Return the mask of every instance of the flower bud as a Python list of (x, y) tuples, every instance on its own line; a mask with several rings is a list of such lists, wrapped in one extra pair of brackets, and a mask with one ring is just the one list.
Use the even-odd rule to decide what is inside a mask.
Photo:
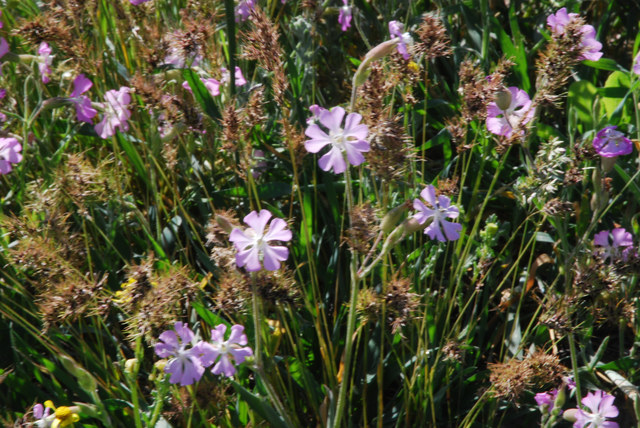
[(499, 90), (495, 95), (495, 100), (496, 104), (500, 109), (504, 111), (508, 109), (510, 105), (512, 100), (512, 96), (510, 91), (508, 90)]
[(128, 374), (133, 374), (136, 363), (137, 365), (138, 360), (136, 358), (126, 359), (124, 366), (124, 372)]
[(554, 409), (562, 409), (563, 405), (565, 404), (566, 398), (566, 391), (564, 385), (562, 387), (558, 389), (554, 403)]
[(576, 408), (570, 408), (572, 409), (567, 409), (563, 414), (563, 419), (564, 419), (570, 422), (576, 422), (577, 418), (578, 409)]
[(218, 225), (227, 233), (231, 233), (231, 232), (234, 228), (234, 226), (224, 217), (220, 215), (216, 215), (215, 219)]
[(406, 202), (390, 210), (383, 218), (381, 222), (381, 228), (384, 233), (389, 233), (400, 221), (403, 215), (408, 208), (408, 203)]
[(154, 363), (154, 366), (158, 371), (163, 372), (165, 367), (167, 363), (167, 361), (166, 359), (162, 359), (157, 361)]
[(386, 56), (391, 53), (400, 40), (396, 38), (381, 43), (373, 48), (368, 52), (358, 68), (354, 76), (353, 81), (354, 86), (357, 87), (363, 84), (369, 76), (369, 67), (371, 63)]

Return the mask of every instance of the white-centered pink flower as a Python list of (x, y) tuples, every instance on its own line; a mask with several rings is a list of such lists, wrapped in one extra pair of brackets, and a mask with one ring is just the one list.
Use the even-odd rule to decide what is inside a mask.
[(101, 122), (95, 125), (95, 131), (101, 138), (105, 139), (115, 135), (117, 127), (122, 131), (128, 131), (129, 127), (127, 120), (132, 116), (127, 107), (131, 101), (130, 88), (126, 87), (122, 87), (118, 90), (111, 90), (107, 91), (104, 97), (105, 101), (102, 105), (103, 111), (103, 116)]
[(22, 147), (16, 138), (10, 138), (0, 138), (0, 174), (6, 174), (12, 171), (12, 164), (16, 164), (22, 161), (22, 157), (21, 153)]
[(617, 126), (607, 126), (598, 132), (593, 141), (593, 147), (600, 156), (610, 158), (630, 154), (633, 149), (633, 142), (621, 132), (616, 130)]
[(253, 211), (245, 217), (244, 221), (249, 227), (243, 230), (238, 228), (232, 230), (229, 240), (234, 243), (237, 250), (236, 263), (238, 267), (243, 267), (248, 271), (260, 271), (263, 263), (265, 269), (271, 271), (279, 269), (282, 262), (288, 258), (289, 251), (286, 246), (272, 245), (271, 242), (278, 241), (286, 242), (292, 240), (292, 234), (284, 220), (279, 218), (274, 218), (270, 223), (267, 230), (267, 224), (272, 215), (269, 211), (264, 209), (259, 212)]
[(204, 372), (206, 364), (201, 361), (201, 355), (207, 353), (207, 349), (202, 349), (204, 342), (200, 342), (193, 346), (191, 346), (195, 336), (189, 327), (185, 324), (181, 322), (175, 322), (173, 330), (168, 330), (160, 334), (159, 341), (155, 346), (155, 353), (162, 358), (167, 358), (171, 357), (165, 366), (164, 371), (171, 374), (170, 383), (183, 385), (190, 385), (200, 380)]
[(432, 208), (427, 207), (419, 198), (414, 200), (413, 206), (417, 213), (413, 216), (421, 225), (431, 219), (431, 223), (425, 228), (424, 233), (428, 235), (431, 239), (436, 239), (441, 242), (457, 240), (459, 238), (462, 225), (458, 223), (454, 223), (446, 220), (448, 218), (456, 219), (459, 215), (459, 209), (455, 206), (451, 206), (450, 198), (440, 194), (436, 199), (435, 188), (433, 185), (429, 185), (421, 192), (421, 196)]
[(503, 136), (510, 137), (515, 129), (526, 124), (533, 118), (534, 112), (531, 106), (531, 100), (526, 92), (516, 87), (510, 87), (503, 93), (507, 98), (505, 105), (499, 106), (496, 101), (490, 102), (487, 107), (487, 114), (486, 125), (488, 130), (494, 134)]
[[(600, 247), (593, 251), (605, 261), (608, 259), (612, 262), (619, 258), (626, 261), (631, 251), (633, 251), (633, 236), (623, 228), (614, 228), (611, 233), (607, 230), (601, 231), (594, 236), (594, 245)], [(610, 233), (612, 238), (610, 240)]]
[(364, 124), (359, 124), (363, 117), (357, 113), (349, 113), (346, 118), (344, 128), (342, 128), (342, 122), (346, 111), (341, 107), (335, 107), (330, 110), (319, 110), (318, 119), (319, 123), (328, 129), (328, 134), (318, 124), (313, 123), (308, 126), (305, 133), (311, 139), (304, 142), (306, 150), (312, 153), (317, 153), (329, 144), (331, 150), (319, 159), (319, 167), (325, 171), (333, 170), (334, 174), (345, 172), (348, 163), (355, 166), (362, 164), (365, 159), (362, 153), (370, 151), (370, 145), (366, 140), (368, 133), (368, 127)]
[(343, 0), (343, 5), (339, 11), (338, 21), (341, 26), (341, 30), (344, 32), (350, 28), (352, 19), (352, 7), (348, 5), (348, 0)]
[(91, 101), (88, 96), (82, 95), (92, 87), (92, 82), (83, 74), (79, 74), (75, 79), (73, 83), (74, 88), (70, 98), (74, 104), (76, 109), (77, 119), (84, 122), (91, 123), (93, 118), (97, 115), (97, 111), (92, 106)]
[(614, 404), (615, 397), (611, 395), (607, 394), (602, 391), (588, 393), (580, 402), (589, 409), (589, 412), (580, 408), (576, 414), (576, 421), (573, 426), (575, 428), (619, 428), (618, 423), (608, 420), (608, 418), (614, 418), (618, 416), (619, 412), (617, 408)]
[(46, 84), (50, 81), (49, 75), (52, 73), (50, 67), (52, 63), (53, 58), (51, 55), (51, 48), (46, 42), (42, 42), (39, 46), (38, 51), (38, 65), (41, 76), (42, 82)]
[(407, 60), (411, 57), (408, 51), (408, 46), (413, 45), (413, 40), (409, 32), (404, 32), (404, 24), (394, 20), (388, 23), (389, 32), (391, 36), (397, 39), (397, 48), (398, 52), (402, 55), (405, 60)]
[(212, 369), (212, 373), (217, 375), (221, 374), (227, 377), (231, 377), (236, 371), (235, 365), (243, 363), (247, 357), (253, 356), (252, 348), (245, 346), (248, 342), (247, 337), (244, 333), (244, 327), (240, 325), (232, 325), (231, 332), (228, 340), (224, 340), (225, 333), (227, 328), (223, 323), (211, 331), (211, 343), (205, 343), (208, 351), (201, 357), (205, 365), (211, 364), (219, 359)]

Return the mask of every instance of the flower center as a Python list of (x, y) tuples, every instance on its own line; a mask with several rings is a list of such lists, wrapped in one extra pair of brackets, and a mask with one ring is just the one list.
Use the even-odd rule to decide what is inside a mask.
[(345, 138), (343, 132), (339, 131), (338, 132), (330, 131), (329, 134), (330, 139), (333, 146), (339, 148), (342, 152), (346, 151), (345, 142)]

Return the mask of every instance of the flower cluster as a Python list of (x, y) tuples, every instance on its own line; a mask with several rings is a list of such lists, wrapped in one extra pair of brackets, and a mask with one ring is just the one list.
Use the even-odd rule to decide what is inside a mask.
[(173, 330), (168, 330), (159, 335), (160, 342), (155, 345), (155, 353), (162, 358), (171, 358), (164, 367), (164, 371), (171, 374), (169, 382), (175, 384), (190, 385), (200, 380), (204, 374), (205, 368), (212, 365), (219, 359), (212, 369), (213, 374), (222, 374), (226, 377), (230, 377), (237, 371), (232, 361), (237, 365), (243, 363), (246, 358), (253, 355), (251, 348), (246, 346), (248, 342), (243, 326), (235, 325), (231, 327), (231, 333), (228, 340), (224, 340), (226, 326), (222, 324), (211, 330), (211, 343), (201, 340), (194, 344), (195, 335), (187, 325), (181, 322), (175, 322)]
[(272, 219), (266, 232), (265, 229), (272, 215), (268, 210), (262, 210), (259, 212), (253, 211), (245, 217), (244, 222), (250, 227), (244, 230), (236, 228), (231, 231), (229, 240), (234, 243), (237, 250), (236, 263), (238, 267), (244, 267), (251, 272), (261, 270), (263, 263), (266, 270), (273, 271), (280, 268), (280, 263), (288, 258), (288, 250), (285, 246), (269, 245), (273, 241), (290, 241), (292, 237), (291, 231), (287, 229), (287, 225), (285, 221), (279, 218)]
[(511, 137), (515, 129), (519, 128), (527, 123), (533, 118), (534, 112), (531, 106), (531, 100), (526, 92), (516, 87), (510, 87), (505, 91), (499, 92), (496, 101), (490, 102), (487, 107), (487, 114), (486, 125), (488, 130), (494, 134), (506, 137)]
[[(602, 44), (595, 39), (596, 32), (593, 26), (589, 25), (583, 25), (580, 30), (581, 36), (580, 46), (581, 48), (581, 59), (594, 61), (598, 61), (602, 56)], [(547, 17), (547, 24), (550, 28), (553, 35), (557, 37), (562, 37), (565, 33), (565, 28), (580, 16), (575, 13), (567, 13), (567, 9), (563, 7), (554, 14)]]
[(243, 22), (247, 20), (250, 16), (252, 12), (256, 5), (256, 0), (240, 0), (237, 5), (235, 9), (236, 18), (236, 22)]
[(424, 232), (432, 239), (436, 239), (441, 242), (458, 240), (462, 228), (461, 224), (449, 222), (445, 218), (457, 218), (459, 215), (459, 209), (455, 206), (451, 206), (450, 198), (440, 194), (436, 199), (435, 189), (433, 185), (428, 185), (420, 194), (423, 199), (433, 208), (429, 208), (419, 199), (414, 199), (413, 206), (418, 212), (413, 216), (420, 224), (424, 224), (429, 220), (432, 222), (426, 228)]
[(327, 145), (331, 146), (331, 150), (319, 159), (319, 167), (325, 171), (333, 170), (336, 174), (345, 172), (348, 163), (355, 166), (362, 164), (365, 160), (362, 153), (370, 151), (370, 145), (366, 140), (368, 133), (368, 127), (360, 123), (362, 116), (357, 113), (349, 113), (346, 118), (344, 128), (342, 128), (342, 122), (346, 111), (341, 107), (335, 107), (330, 110), (320, 108), (316, 110), (319, 123), (328, 129), (328, 134), (317, 123), (311, 123), (304, 133), (311, 139), (304, 142), (306, 150), (312, 153), (317, 153)]

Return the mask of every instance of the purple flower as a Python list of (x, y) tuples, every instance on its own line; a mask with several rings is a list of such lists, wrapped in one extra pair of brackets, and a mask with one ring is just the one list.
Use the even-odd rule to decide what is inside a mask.
[(503, 136), (510, 137), (517, 126), (527, 124), (532, 118), (535, 112), (531, 108), (531, 100), (526, 92), (516, 87), (509, 87), (507, 95), (508, 106), (504, 110), (499, 107), (495, 101), (488, 103), (486, 125), (488, 130), (494, 134)]
[(130, 118), (131, 114), (127, 107), (131, 100), (129, 93), (130, 88), (126, 87), (121, 87), (118, 91), (112, 90), (107, 91), (105, 95), (105, 101), (102, 105), (104, 113), (101, 122), (95, 125), (95, 130), (100, 137), (105, 139), (115, 135), (116, 128), (120, 128), (121, 131), (127, 131), (129, 128), (127, 120)]
[(189, 61), (189, 65), (195, 67), (201, 63), (203, 59), (202, 55), (195, 52), (188, 57), (187, 57), (177, 49), (175, 47), (171, 47), (168, 54), (164, 60), (164, 64), (173, 66), (176, 68), (184, 68)]
[(181, 322), (174, 323), (174, 330), (168, 330), (160, 334), (159, 339), (161, 340), (155, 346), (155, 353), (161, 358), (174, 357), (169, 360), (164, 369), (166, 372), (171, 374), (170, 383), (174, 384), (178, 383), (183, 386), (192, 384), (200, 380), (204, 372), (206, 364), (201, 361), (202, 355), (207, 355), (206, 344), (202, 341), (187, 350), (194, 338), (194, 334), (187, 325)]
[[(235, 71), (234, 75), (235, 79), (235, 85), (238, 86), (244, 86), (247, 82), (243, 75), (241, 70), (239, 66), (235, 66)], [(229, 71), (225, 68), (221, 68), (222, 74), (221, 84), (222, 83), (224, 83), (230, 80)]]
[(398, 39), (397, 50), (402, 55), (405, 60), (409, 60), (410, 56), (408, 52), (407, 46), (413, 44), (413, 40), (408, 32), (404, 32), (404, 24), (394, 20), (388, 23), (389, 32), (391, 36)]
[(613, 261), (618, 258), (627, 259), (630, 251), (632, 251), (632, 248), (627, 248), (633, 246), (633, 236), (623, 228), (614, 228), (611, 233), (613, 239), (611, 243), (610, 240), (609, 231), (601, 231), (594, 236), (594, 245), (601, 247), (595, 251), (605, 262), (609, 257), (613, 263)]
[(352, 15), (352, 7), (348, 5), (348, 0), (343, 0), (343, 5), (339, 11), (338, 21), (341, 26), (341, 30), (345, 33), (351, 25)]
[(445, 218), (457, 218), (459, 214), (459, 208), (450, 205), (450, 198), (443, 195), (436, 197), (434, 185), (429, 185), (421, 192), (421, 196), (433, 209), (429, 208), (419, 199), (414, 200), (413, 206), (418, 212), (413, 217), (422, 225), (431, 218), (431, 222), (424, 232), (432, 239), (436, 239), (441, 242), (445, 242), (448, 240), (453, 241), (458, 239), (462, 226), (461, 224), (449, 222)]
[(88, 123), (92, 123), (92, 118), (96, 116), (97, 112), (92, 106), (89, 97), (82, 95), (92, 87), (92, 82), (82, 74), (79, 74), (73, 82), (74, 89), (70, 97), (71, 101), (75, 104), (77, 119)]
[[(638, 53), (634, 59), (632, 70), (636, 75), (640, 75), (640, 52), (638, 52)], [(1, 54), (0, 56), (1, 58)]]
[(256, 0), (240, 0), (237, 5), (235, 10), (236, 18), (236, 22), (243, 22), (247, 20), (250, 16), (256, 4)]
[(326, 109), (315, 104), (309, 107), (309, 111), (311, 112), (312, 116), (310, 116), (307, 120), (307, 125), (310, 125), (319, 121), (320, 114), (324, 111), (328, 111)]
[(272, 215), (268, 210), (261, 210), (260, 213), (253, 211), (244, 218), (244, 222), (251, 227), (244, 230), (237, 228), (233, 229), (229, 239), (235, 246), (238, 251), (236, 255), (236, 262), (239, 267), (245, 267), (247, 271), (260, 271), (262, 261), (265, 269), (271, 271), (279, 269), (281, 261), (285, 261), (288, 257), (288, 249), (283, 246), (273, 246), (268, 243), (272, 241), (289, 241), (293, 238), (291, 231), (286, 229), (287, 225), (285, 221), (279, 218), (274, 218), (271, 222), (268, 230), (265, 234), (265, 228)]
[(0, 37), (0, 58), (1, 58), (9, 52), (9, 47), (8, 43), (4, 37)]
[(231, 333), (228, 340), (224, 341), (224, 337), (226, 330), (226, 326), (222, 324), (211, 330), (211, 337), (212, 343), (208, 345), (210, 350), (204, 358), (203, 356), (203, 361), (207, 366), (219, 359), (212, 369), (212, 373), (217, 375), (221, 374), (227, 377), (231, 377), (237, 370), (231, 360), (232, 357), (236, 365), (243, 363), (245, 358), (253, 355), (252, 348), (244, 346), (248, 343), (247, 336), (243, 333), (244, 327), (240, 325), (233, 325), (231, 328)]
[(624, 136), (624, 134), (616, 130), (617, 126), (607, 126), (598, 132), (593, 141), (593, 147), (600, 156), (609, 158), (632, 153), (633, 145), (632, 141)]
[(334, 173), (343, 173), (347, 167), (345, 156), (350, 164), (356, 166), (364, 162), (364, 157), (362, 153), (370, 150), (369, 144), (365, 139), (368, 134), (368, 127), (360, 123), (362, 116), (357, 113), (351, 113), (347, 115), (344, 129), (340, 127), (346, 111), (340, 107), (335, 107), (330, 110), (324, 110), (319, 112), (319, 122), (329, 130), (328, 134), (320, 128), (318, 124), (313, 123), (307, 127), (305, 134), (312, 139), (305, 141), (305, 149), (312, 153), (317, 153), (327, 145), (331, 146), (331, 150), (319, 159), (319, 167), (325, 171), (333, 169)]
[(45, 427), (50, 426), (52, 420), (47, 420), (47, 419), (51, 413), (51, 407), (47, 406), (43, 406), (43, 404), (37, 403), (33, 408), (33, 415), (36, 420), (35, 426), (40, 427)]
[(50, 65), (51, 65), (53, 57), (51, 55), (51, 49), (46, 42), (42, 42), (39, 46), (38, 51), (38, 65), (41, 76), (42, 82), (46, 84), (50, 81), (49, 76), (51, 73)]
[[(580, 31), (582, 33), (581, 44), (582, 51), (581, 55), (581, 59), (597, 61), (602, 57), (602, 44), (595, 39), (596, 33), (594, 27), (590, 25), (583, 25)], [(562, 8), (557, 11), (555, 15), (551, 15), (547, 17), (547, 25), (551, 28), (552, 34), (558, 37), (562, 37), (565, 32), (565, 27), (580, 15), (573, 13), (567, 13), (566, 8)]]
[(617, 408), (613, 403), (615, 399), (613, 395), (606, 394), (602, 391), (597, 391), (586, 395), (581, 401), (583, 405), (588, 408), (590, 412), (579, 408), (576, 417), (576, 421), (573, 426), (575, 428), (619, 428), (618, 423), (606, 420), (609, 418), (614, 418), (618, 416), (619, 412)]
[(551, 413), (554, 407), (554, 403), (558, 394), (558, 389), (549, 392), (537, 393), (534, 398), (543, 413), (546, 412)]
[(139, 5), (144, 3), (150, 0), (129, 0), (131, 4), (135, 5)]
[(22, 156), (20, 153), (22, 149), (21, 145), (16, 138), (0, 138), (0, 174), (5, 174), (9, 173), (12, 169), (12, 164), (16, 164), (22, 161)]

